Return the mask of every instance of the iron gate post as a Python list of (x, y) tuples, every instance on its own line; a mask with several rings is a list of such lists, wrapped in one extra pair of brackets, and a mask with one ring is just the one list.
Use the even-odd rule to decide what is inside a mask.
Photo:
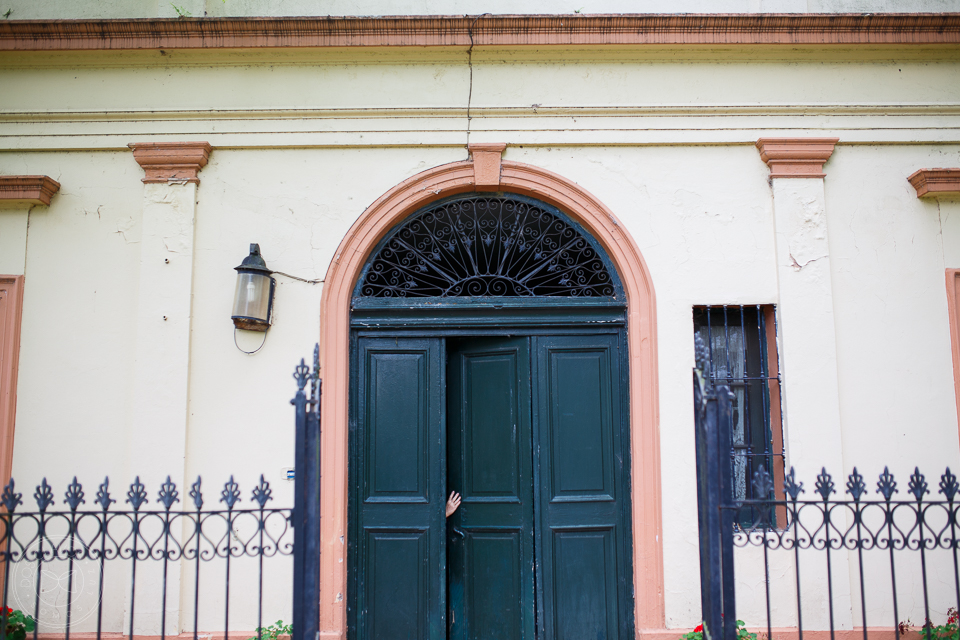
[(694, 389), (696, 454), (702, 619), (705, 640), (736, 640), (736, 624), (733, 561), (733, 532), (736, 512), (732, 491), (732, 394), (728, 385), (716, 385), (712, 378), (706, 347), (700, 337), (696, 336), (697, 367), (694, 371)]
[[(292, 523), (294, 530), (293, 603), (293, 629), (292, 640), (317, 640), (319, 633), (320, 520), (320, 415), (321, 381), (319, 377), (318, 346), (314, 350), (313, 368), (312, 373), (303, 360), (295, 369), (294, 376), (298, 386), (297, 394), (291, 402), (295, 407), (296, 435), (295, 441), (294, 504)], [(310, 383), (309, 399), (305, 390), (308, 379)]]

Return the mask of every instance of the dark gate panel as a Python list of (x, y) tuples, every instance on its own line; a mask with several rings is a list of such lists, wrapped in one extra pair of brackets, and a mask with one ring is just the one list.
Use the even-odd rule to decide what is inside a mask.
[(445, 637), (445, 591), (441, 577), (444, 573), (444, 505), (442, 397), (444, 371), (442, 341), (435, 339), (359, 338), (356, 351), (353, 423), (351, 427), (352, 451), (361, 453), (352, 460), (351, 483), (357, 483), (351, 508), (353, 528), (349, 548), (351, 576), (350, 625), (358, 639), (405, 638), (438, 640)]
[(624, 481), (626, 439), (622, 433), (621, 379), (618, 335), (537, 337), (537, 384), (535, 440), (541, 444), (534, 450), (539, 462), (538, 547), (538, 569), (543, 591), (541, 637), (560, 640), (629, 638), (633, 636), (633, 609), (629, 586), (630, 576), (629, 535), (624, 516), (627, 512), (628, 489)]
[(450, 637), (457, 640), (476, 639), (517, 640), (534, 637), (533, 524), (533, 494), (530, 410), (530, 372), (528, 338), (466, 340), (451, 348), (448, 393), (448, 486), (462, 493), (462, 507), (448, 521), (450, 600)]

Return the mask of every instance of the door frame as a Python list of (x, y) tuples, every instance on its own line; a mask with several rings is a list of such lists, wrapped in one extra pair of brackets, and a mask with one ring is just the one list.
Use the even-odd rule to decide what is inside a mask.
[[(325, 399), (321, 411), (322, 428), (321, 491), (321, 605), (320, 635), (327, 639), (346, 639), (348, 454), (350, 315), (353, 290), (368, 257), (384, 236), (412, 212), (433, 201), (459, 193), (502, 190), (532, 197), (556, 207), (584, 228), (605, 251), (621, 279), (627, 300), (627, 328), (629, 380), (632, 532), (636, 630), (662, 629), (664, 625), (663, 588), (663, 557), (656, 340), (656, 310), (652, 278), (634, 241), (610, 210), (595, 197), (570, 180), (539, 167), (505, 160), (485, 150), (464, 161), (438, 166), (411, 177), (385, 193), (359, 216), (340, 244), (326, 274), (320, 313), (320, 360)], [(482, 166), (474, 167), (475, 157)]]
[[(622, 345), (627, 343), (625, 304), (586, 299), (532, 298), (497, 299), (497, 304), (469, 299), (449, 298), (441, 306), (425, 307), (418, 303), (397, 304), (398, 300), (381, 301), (376, 299), (355, 300), (350, 325), (351, 390), (356, 390), (358, 340), (363, 337), (384, 338), (420, 338), (441, 339), (444, 343), (441, 351), (446, 369), (447, 340), (456, 338), (614, 335)], [(618, 503), (623, 530), (617, 555), (635, 561), (632, 509), (630, 408), (629, 393), (629, 349), (621, 349), (619, 370), (623, 372), (620, 382), (620, 436), (624, 459), (623, 494)], [(349, 604), (356, 601), (356, 576), (351, 565), (350, 541), (358, 540), (359, 479), (356, 475), (356, 465), (349, 464), (348, 543), (344, 563), (349, 570), (345, 600)], [(359, 454), (359, 443), (355, 442), (353, 424), (362, 408), (356, 405), (357, 397), (351, 392), (350, 416), (351, 426), (348, 447), (350, 457)], [(620, 624), (637, 632), (635, 592), (634, 607)], [(635, 582), (635, 566), (628, 560), (624, 579)], [(348, 631), (356, 638), (356, 612), (348, 617)], [(537, 613), (536, 632), (542, 631), (542, 608)], [(535, 602), (542, 601), (542, 585), (537, 582)], [(539, 491), (536, 487), (534, 501), (539, 500)], [(440, 405), (446, 407), (445, 396)], [(625, 594), (629, 602), (631, 593)]]

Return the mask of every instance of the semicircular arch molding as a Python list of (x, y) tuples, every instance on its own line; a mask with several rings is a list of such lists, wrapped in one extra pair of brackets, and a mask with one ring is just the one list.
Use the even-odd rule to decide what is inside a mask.
[(554, 206), (583, 228), (604, 250), (620, 278), (627, 301), (627, 312), (630, 377), (631, 490), (634, 569), (635, 619), (638, 631), (664, 628), (663, 575), (655, 297), (649, 271), (636, 244), (609, 209), (585, 189), (557, 174), (529, 164), (507, 161), (499, 162), (499, 183), (490, 185), (488, 167), (475, 167), (473, 160), (444, 164), (406, 179), (379, 198), (354, 222), (339, 246), (327, 272), (321, 302), (320, 361), (323, 390), (321, 448), (322, 481), (321, 492), (321, 637), (346, 638), (348, 427), (350, 304), (356, 285), (373, 251), (394, 228), (416, 211), (440, 199), (475, 191), (502, 191), (529, 197)]

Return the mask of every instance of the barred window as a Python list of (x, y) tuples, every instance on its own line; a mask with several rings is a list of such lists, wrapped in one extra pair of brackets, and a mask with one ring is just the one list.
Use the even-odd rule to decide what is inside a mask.
[(753, 499), (753, 489), (750, 480), (761, 465), (773, 476), (777, 487), (782, 487), (784, 459), (780, 404), (780, 382), (776, 341), (775, 311), (773, 305), (739, 306), (723, 306), (694, 307), (694, 330), (706, 345), (711, 366), (711, 377), (716, 383), (729, 385), (733, 395), (733, 426), (731, 460), (733, 467), (733, 497), (738, 500)]

